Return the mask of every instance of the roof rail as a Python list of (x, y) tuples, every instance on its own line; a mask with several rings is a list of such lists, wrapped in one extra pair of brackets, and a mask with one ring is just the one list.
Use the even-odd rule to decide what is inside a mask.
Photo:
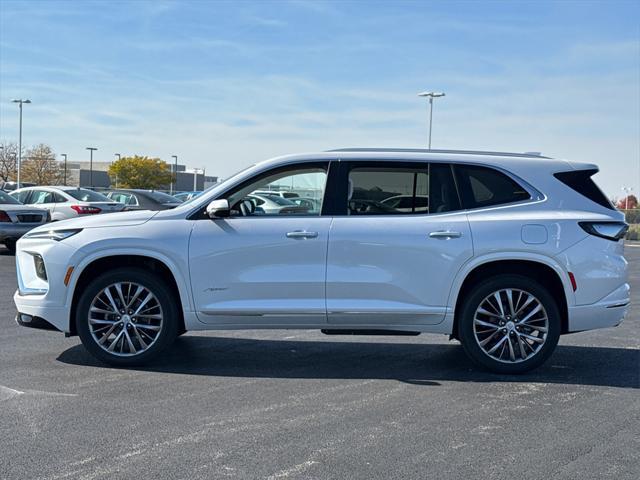
[(451, 154), (485, 155), (490, 156), (520, 157), (529, 158), (533, 157), (545, 159), (549, 159), (550, 157), (543, 156), (538, 152), (515, 153), (509, 152), (478, 151), (468, 150), (425, 149), (405, 148), (372, 148), (346, 148), (327, 150), (327, 152), (376, 152), (391, 153), (395, 152), (404, 153), (428, 153)]

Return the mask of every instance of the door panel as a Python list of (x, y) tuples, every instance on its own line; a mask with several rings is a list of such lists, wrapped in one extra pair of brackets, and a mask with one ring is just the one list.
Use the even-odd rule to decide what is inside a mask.
[(450, 287), (454, 277), (461, 267), (473, 254), (472, 240), (467, 215), (461, 211), (450, 165), (437, 163), (364, 161), (342, 163), (339, 179), (342, 185), (343, 207), (337, 206), (337, 212), (342, 214), (334, 218), (330, 231), (327, 264), (327, 310), (329, 323), (361, 325), (411, 325), (440, 323), (444, 318)]
[[(295, 193), (300, 198), (317, 199), (320, 206), (326, 188), (329, 163), (313, 161), (281, 166), (261, 172), (231, 189), (222, 196), (230, 205), (229, 217), (197, 221), (192, 234), (190, 250), (190, 263), (192, 290), (199, 318), (205, 323), (256, 325), (261, 326), (326, 324), (325, 285), (327, 245), (331, 216), (321, 216), (320, 208), (303, 208), (281, 196), (279, 192)], [(255, 200), (258, 196), (271, 205), (269, 210), (257, 208)], [(259, 195), (255, 191), (266, 192)]]
[(222, 324), (248, 324), (257, 325), (326, 323), (325, 287), (326, 255), (330, 217), (275, 217), (240, 217), (225, 219), (196, 221), (190, 243), (190, 265), (192, 290), (199, 319), (205, 323)]
[[(327, 307), (329, 323), (373, 325), (386, 324), (408, 325), (419, 324), (437, 324), (443, 320), (450, 288), (453, 278), (464, 262), (472, 256), (472, 244), (468, 220), (463, 212), (431, 216), (348, 216), (335, 218), (331, 228), (328, 254), (327, 277)], [(459, 237), (429, 236), (435, 232), (449, 232), (453, 235), (460, 233)]]

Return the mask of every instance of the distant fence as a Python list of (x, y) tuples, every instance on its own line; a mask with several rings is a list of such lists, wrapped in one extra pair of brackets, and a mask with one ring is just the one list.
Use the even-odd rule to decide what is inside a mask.
[(621, 210), (625, 215), (625, 220), (629, 225), (629, 230), (626, 237), (629, 240), (640, 240), (640, 209), (631, 209), (627, 210)]

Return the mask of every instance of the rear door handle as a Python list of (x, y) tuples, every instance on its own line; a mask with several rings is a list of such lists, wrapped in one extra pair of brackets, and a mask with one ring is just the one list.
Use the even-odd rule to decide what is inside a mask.
[(459, 238), (462, 236), (461, 232), (451, 231), (436, 231), (431, 233), (430, 232), (429, 237), (434, 238)]
[(314, 238), (318, 237), (318, 232), (300, 231), (302, 230), (298, 231), (295, 231), (289, 232), (285, 235), (289, 238)]

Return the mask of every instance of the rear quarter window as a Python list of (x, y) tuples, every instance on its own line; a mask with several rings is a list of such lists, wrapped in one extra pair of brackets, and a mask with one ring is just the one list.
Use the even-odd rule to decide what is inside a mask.
[(613, 205), (599, 188), (591, 177), (599, 171), (596, 169), (591, 169), (589, 170), (575, 170), (564, 172), (555, 173), (554, 176), (563, 183), (581, 195), (606, 208), (613, 210), (615, 209)]
[(520, 185), (514, 180), (500, 171), (487, 167), (464, 165), (455, 165), (454, 168), (463, 203), (465, 208), (476, 208), (517, 202), (527, 200), (531, 198), (530, 194)]

